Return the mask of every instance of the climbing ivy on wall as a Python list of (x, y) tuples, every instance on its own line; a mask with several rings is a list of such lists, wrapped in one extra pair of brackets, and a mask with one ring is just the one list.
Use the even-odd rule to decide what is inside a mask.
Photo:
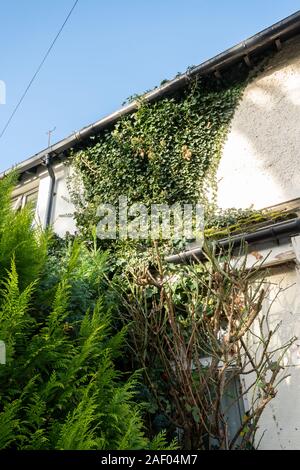
[(96, 207), (99, 202), (116, 204), (120, 195), (128, 196), (128, 203), (141, 202), (147, 205), (154, 203), (195, 202), (200, 200), (207, 203), (212, 202), (216, 187), (215, 176), (227, 130), (243, 88), (243, 83), (236, 83), (229, 87), (220, 87), (211, 90), (200, 82), (194, 82), (180, 95), (149, 104), (140, 98), (137, 111), (120, 119), (114, 127), (93, 138), (87, 146), (74, 153), (73, 161), (83, 180), (85, 191), (84, 198), (88, 205), (81, 212), (77, 209), (77, 215), (79, 226), (90, 224), (95, 220)]

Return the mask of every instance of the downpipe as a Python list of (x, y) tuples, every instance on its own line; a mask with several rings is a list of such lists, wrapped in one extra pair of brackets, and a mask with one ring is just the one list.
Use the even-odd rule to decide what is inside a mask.
[(51, 223), (51, 219), (53, 203), (53, 198), (56, 179), (54, 171), (52, 166), (51, 159), (50, 155), (48, 153), (45, 158), (44, 163), (47, 169), (50, 179), (50, 183), (47, 202), (45, 220), (45, 228), (49, 227)]

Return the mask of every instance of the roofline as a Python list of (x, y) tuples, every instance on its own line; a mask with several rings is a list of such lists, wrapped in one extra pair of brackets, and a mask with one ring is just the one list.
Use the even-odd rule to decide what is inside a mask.
[[(193, 68), (149, 92), (144, 95), (144, 99), (149, 102), (157, 101), (163, 97), (169, 95), (178, 90), (185, 87), (192, 77), (208, 75), (225, 69), (242, 59), (248, 58), (249, 55), (262, 50), (274, 44), (276, 40), (283, 41), (294, 36), (300, 32), (300, 10), (295, 13), (269, 27)], [(45, 149), (17, 165), (14, 167), (22, 173), (31, 169), (41, 164), (47, 155), (56, 156), (71, 148), (88, 137), (95, 134), (109, 126), (114, 125), (121, 117), (129, 114), (137, 110), (138, 106), (138, 102), (134, 101), (115, 112), (87, 126)], [(10, 170), (0, 173), (0, 178), (7, 174)]]

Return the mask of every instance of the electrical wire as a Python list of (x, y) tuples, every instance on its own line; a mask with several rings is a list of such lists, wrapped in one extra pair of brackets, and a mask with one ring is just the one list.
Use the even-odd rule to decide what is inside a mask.
[(73, 5), (66, 18), (55, 37), (43, 58), (32, 78), (30, 81), (21, 97), (13, 110), (10, 116), (2, 130), (0, 135), (0, 139), (2, 138), (14, 116), (19, 108), (24, 99), (37, 76), (45, 62), (51, 51), (60, 35), (69, 19), (73, 12), (79, 0), (76, 0)]

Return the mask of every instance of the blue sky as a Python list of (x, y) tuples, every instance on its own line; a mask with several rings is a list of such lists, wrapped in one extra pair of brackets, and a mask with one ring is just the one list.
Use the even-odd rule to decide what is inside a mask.
[[(53, 143), (117, 109), (128, 96), (153, 88), (163, 80), (173, 78), (177, 72), (184, 72), (188, 66), (198, 64), (277, 21), (295, 12), (299, 7), (298, 0), (209, 0), (80, 0), (55, 46), (5, 134), (0, 140), (0, 172), (47, 147), (47, 131), (57, 126), (52, 138)], [(0, 80), (5, 81), (7, 90), (6, 105), (0, 105), (0, 132), (75, 0), (10, 0), (10, 2), (0, 1)]]

